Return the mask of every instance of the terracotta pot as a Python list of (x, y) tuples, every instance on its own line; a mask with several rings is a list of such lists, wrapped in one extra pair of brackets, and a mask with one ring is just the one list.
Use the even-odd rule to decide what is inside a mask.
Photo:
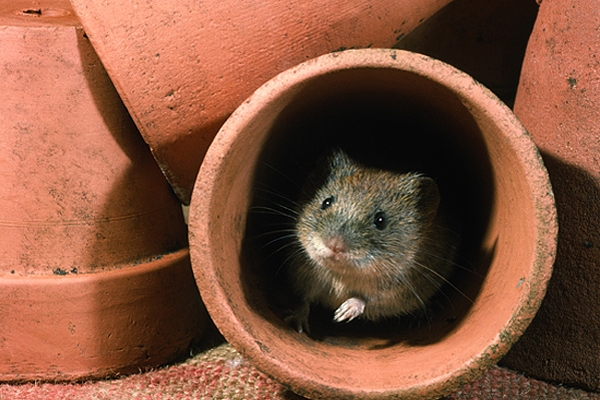
[[(190, 209), (190, 247), (194, 272), (208, 311), (227, 340), (260, 369), (302, 395), (311, 398), (438, 398), (476, 377), (504, 355), (528, 325), (542, 300), (554, 257), (556, 232), (554, 202), (547, 175), (533, 142), (511, 111), (472, 78), (448, 65), (422, 55), (396, 50), (373, 49), (337, 52), (304, 63), (273, 78), (244, 102), (225, 123), (208, 151), (196, 183)], [(398, 325), (347, 328), (324, 323), (317, 337), (300, 334), (287, 325), (271, 291), (288, 289), (268, 286), (264, 273), (277, 273), (278, 264), (266, 269), (254, 257), (249, 210), (255, 189), (269, 183), (267, 171), (281, 171), (285, 176), (265, 191), (281, 193), (292, 165), (316, 159), (320, 143), (342, 146), (377, 160), (394, 161), (408, 157), (410, 162), (439, 176), (440, 190), (465, 225), (461, 263), (468, 271), (453, 283), (456, 287), (446, 293), (448, 303), (428, 323), (413, 327)]]
[(64, 1), (10, 1), (0, 5), (0, 63), (2, 71), (0, 113), (0, 211), (0, 371), (1, 380), (58, 380), (117, 375), (163, 364), (185, 354), (191, 342), (200, 336), (204, 322), (199, 295), (192, 276), (187, 247), (187, 232), (180, 206), (123, 105), (68, 3)]
[(598, 78), (600, 39), (598, 28), (600, 9), (595, 1), (567, 1), (545, 0), (540, 5), (538, 17), (528, 46), (514, 109), (537, 143), (547, 166), (556, 197), (560, 229), (554, 276), (549, 284), (548, 293), (539, 313), (526, 333), (506, 359), (506, 364), (535, 377), (600, 391), (600, 285), (600, 234), (597, 229), (600, 224), (600, 162), (597, 157), (600, 152), (600, 82)]
[(278, 73), (312, 57), (345, 48), (388, 47), (451, 0), (441, 0), (313, 1), (292, 2), (275, 0), (242, 2), (220, 1), (198, 3), (194, 0), (162, 2), (140, 0), (91, 2), (86, 0), (71, 0), (98, 54), (137, 125), (174, 190), (184, 203), (189, 203), (192, 188), (204, 154), (218, 129), (234, 109), (259, 86)]

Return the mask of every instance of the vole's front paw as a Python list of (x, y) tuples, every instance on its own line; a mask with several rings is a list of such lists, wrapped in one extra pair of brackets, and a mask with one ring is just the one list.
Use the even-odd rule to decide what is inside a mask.
[(364, 301), (360, 299), (355, 297), (351, 297), (339, 306), (336, 310), (334, 316), (334, 322), (342, 322), (344, 321), (349, 322), (359, 316), (364, 312), (365, 305)]

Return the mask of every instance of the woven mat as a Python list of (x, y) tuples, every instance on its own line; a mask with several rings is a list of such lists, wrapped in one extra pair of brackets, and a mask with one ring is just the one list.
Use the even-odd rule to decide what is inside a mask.
[[(19, 385), (0, 384), (0, 400), (6, 400), (111, 399), (170, 399), (176, 400), (232, 399), (297, 400), (302, 399), (257, 370), (228, 344), (224, 343), (200, 353), (181, 363), (163, 368), (118, 379), (72, 384), (31, 383)], [(518, 400), (543, 399), (600, 399), (600, 395), (588, 393), (581, 390), (554, 385), (525, 377), (519, 374), (501, 367), (493, 367), (490, 371), (473, 383), (447, 398), (447, 400), (493, 400), (497, 399)]]

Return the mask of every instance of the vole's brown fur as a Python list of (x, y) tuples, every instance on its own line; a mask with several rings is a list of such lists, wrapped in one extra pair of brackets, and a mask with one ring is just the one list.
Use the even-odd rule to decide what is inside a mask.
[(437, 186), (432, 179), (416, 173), (401, 174), (364, 167), (351, 159), (339, 149), (326, 162), (323, 184), (301, 202), (295, 228), (295, 239), (298, 247), (290, 267), (291, 280), (302, 300), (302, 305), (290, 321), (299, 331), (308, 330), (308, 317), (311, 304), (318, 303), (335, 311), (334, 320), (338, 322), (351, 320), (358, 317), (375, 321), (383, 318), (416, 313), (426, 308), (426, 303), (448, 278), (453, 268), (452, 260), (456, 245), (456, 237), (443, 223), (443, 218), (438, 211), (440, 198)]

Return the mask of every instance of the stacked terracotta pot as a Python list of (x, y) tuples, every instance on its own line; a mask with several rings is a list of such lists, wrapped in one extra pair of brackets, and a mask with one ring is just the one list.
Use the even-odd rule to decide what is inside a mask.
[(64, 380), (109, 376), (133, 372), (172, 361), (186, 354), (191, 344), (200, 338), (206, 319), (191, 270), (187, 241), (187, 231), (180, 205), (124, 107), (72, 10), (68, 2), (60, 1), (38, 4), (27, 1), (11, 1), (0, 4), (0, 64), (2, 69), (0, 115), (0, 300), (0, 380)]

